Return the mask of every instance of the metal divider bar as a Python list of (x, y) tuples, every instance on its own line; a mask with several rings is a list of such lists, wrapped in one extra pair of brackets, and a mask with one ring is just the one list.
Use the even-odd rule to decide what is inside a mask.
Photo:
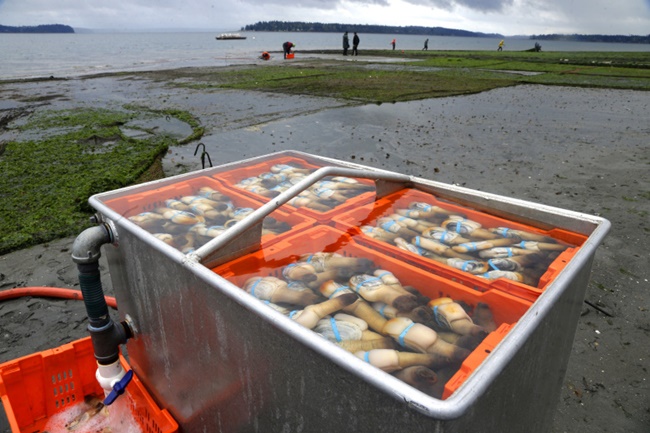
[(281, 206), (326, 176), (340, 176), (369, 179), (374, 180), (376, 188), (376, 197), (380, 198), (409, 186), (412, 182), (412, 177), (405, 175), (382, 171), (363, 170), (340, 167), (327, 166), (320, 168), (290, 188), (259, 208), (244, 219), (233, 226), (195, 251), (187, 255), (188, 260), (201, 263), (207, 267), (214, 267), (241, 256), (259, 249), (261, 245), (262, 231), (263, 219)]

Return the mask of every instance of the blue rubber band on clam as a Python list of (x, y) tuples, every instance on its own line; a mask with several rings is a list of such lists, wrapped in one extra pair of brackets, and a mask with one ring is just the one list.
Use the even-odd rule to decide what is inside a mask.
[(385, 311), (387, 304), (384, 304), (378, 311), (381, 316), (385, 318), (386, 318)]
[(526, 249), (526, 241), (521, 241), (519, 244), (520, 247), (524, 249)]
[(456, 224), (456, 232), (460, 234), (461, 232), (462, 227), (462, 223), (461, 221), (457, 221)]
[(435, 307), (434, 305), (433, 312), (434, 318), (436, 322), (439, 326), (444, 328), (445, 327), (445, 323), (441, 323), (439, 319), (439, 315), (440, 315), (437, 304)]
[(387, 275), (391, 275), (391, 273), (387, 271), (384, 272), (376, 276), (378, 279), (382, 279), (383, 276)]
[(332, 326), (332, 330), (334, 334), (335, 338), (337, 342), (341, 342), (343, 340), (342, 339), (337, 326), (336, 324), (336, 320), (332, 317), (331, 316), (330, 321)]
[(506, 249), (508, 256), (508, 257), (512, 257), (513, 256), (513, 252), (512, 248), (508, 247)]
[(363, 358), (365, 362), (370, 363), (369, 357), (369, 353), (367, 350), (365, 353), (364, 351), (364, 356)]
[(332, 189), (326, 188), (320, 188), (314, 191), (316, 195), (320, 197), (324, 194), (326, 194), (334, 191), (330, 190)]
[(311, 256), (310, 254), (306, 261), (306, 263), (311, 263), (312, 260), (314, 256), (312, 253)]
[(300, 310), (293, 310), (288, 314), (289, 318), (293, 319), (294, 317)]
[(358, 293), (360, 289), (360, 286), (362, 286), (367, 283), (373, 281), (378, 280), (380, 279), (376, 277), (372, 277), (370, 278), (364, 279), (364, 280), (360, 282), (355, 286), (354, 290)]
[(491, 268), (492, 266), (493, 270), (501, 270), (496, 266), (495, 266), (492, 260), (493, 259), (489, 259), (487, 262), (490, 266)]
[(461, 270), (466, 271), (467, 271), (467, 268), (470, 263), (470, 261), (464, 261), (461, 266)]
[(260, 278), (251, 286), (250, 290), (250, 294), (255, 297), (255, 289), (258, 284), (262, 281), (262, 278)]
[(241, 213), (246, 213), (254, 211), (254, 209), (252, 208), (237, 208), (233, 213), (234, 216), (237, 216), (243, 214)]
[(350, 292), (350, 290), (349, 286), (342, 286), (338, 288), (330, 295), (330, 298), (333, 298), (336, 294), (340, 292), (344, 292), (345, 293)]
[(445, 243), (445, 242), (447, 235), (447, 231), (443, 231), (440, 237), (440, 242)]
[(420, 247), (420, 236), (416, 236), (415, 239), (415, 245), (419, 247)]
[(416, 324), (413, 322), (405, 328), (399, 336), (398, 339), (399, 344), (403, 347), (407, 347), (405, 344), (404, 339), (409, 330)]

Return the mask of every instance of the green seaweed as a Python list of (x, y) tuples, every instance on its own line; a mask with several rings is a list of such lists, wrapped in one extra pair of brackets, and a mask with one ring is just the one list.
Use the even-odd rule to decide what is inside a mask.
[[(6, 142), (0, 163), (0, 204), (0, 254), (78, 233), (80, 229), (87, 226), (92, 210), (86, 201), (94, 194), (127, 186), (137, 182), (171, 146), (178, 144), (176, 140), (166, 135), (152, 135), (146, 139), (134, 139), (123, 134), (119, 127), (129, 120), (151, 116), (151, 110), (126, 111), (115, 111), (99, 109), (77, 109), (61, 111), (49, 111), (35, 115), (19, 128), (24, 131), (36, 132), (41, 138), (25, 141)], [(181, 112), (172, 112), (168, 114), (189, 121), (192, 116)], [(200, 128), (195, 127), (193, 136), (199, 133)], [(191, 120), (193, 124), (198, 125), (197, 121)]]

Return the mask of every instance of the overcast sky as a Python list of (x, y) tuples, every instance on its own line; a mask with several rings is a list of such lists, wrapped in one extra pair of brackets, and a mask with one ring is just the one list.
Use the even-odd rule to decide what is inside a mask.
[(0, 24), (13, 26), (45, 24), (66, 24), (76, 28), (105, 29), (165, 29), (236, 30), (245, 25), (270, 20), (408, 26), (443, 27), (508, 35), (555, 33), (566, 33), (644, 35), (650, 34), (650, 0), (0, 0)]

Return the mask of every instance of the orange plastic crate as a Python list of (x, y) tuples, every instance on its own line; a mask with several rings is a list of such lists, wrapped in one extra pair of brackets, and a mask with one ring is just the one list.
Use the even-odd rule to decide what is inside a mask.
[(540, 278), (537, 287), (503, 278), (491, 281), (408, 251), (403, 250), (392, 244), (363, 235), (358, 238), (358, 242), (376, 248), (389, 255), (402, 257), (408, 262), (425, 268), (436, 274), (478, 290), (493, 288), (514, 294), (528, 300), (534, 301), (572, 258), (585, 240), (585, 236), (560, 229), (543, 230), (438, 199), (434, 195), (414, 189), (404, 189), (371, 203), (367, 203), (332, 218), (333, 224), (336, 228), (358, 234), (362, 234), (360, 227), (364, 225), (373, 225), (380, 217), (389, 215), (399, 208), (407, 208), (412, 201), (423, 202), (465, 215), (469, 219), (479, 222), (484, 228), (503, 227), (539, 234), (573, 245), (559, 254)]
[[(487, 355), (488, 351), (504, 338), (505, 333), (497, 331), (505, 326), (509, 329), (528, 309), (532, 303), (519, 297), (484, 287), (482, 291), (477, 291), (409, 264), (397, 258), (391, 257), (359, 244), (350, 234), (327, 226), (317, 226), (267, 247), (262, 250), (237, 259), (213, 269), (213, 271), (241, 288), (248, 279), (257, 276), (271, 276), (282, 278), (282, 268), (297, 261), (298, 255), (319, 252), (335, 252), (345, 256), (369, 258), (378, 267), (392, 272), (403, 285), (413, 286), (429, 298), (449, 297), (457, 301), (461, 301), (473, 308), (479, 303), (484, 303), (490, 306), (496, 323), (499, 329), (489, 335), (464, 363), (460, 371), (472, 371)], [(463, 380), (457, 380), (446, 396), (462, 384)]]
[(459, 388), (462, 384), (496, 347), (499, 343), (511, 329), (514, 325), (504, 323), (486, 337), (478, 348), (471, 353), (469, 357), (465, 360), (460, 368), (445, 385), (443, 395), (443, 399), (448, 398), (455, 390)]
[[(178, 183), (108, 200), (106, 205), (127, 218), (145, 212), (150, 212), (159, 207), (165, 207), (165, 200), (172, 199), (179, 199), (184, 196), (196, 195), (200, 187), (209, 187), (230, 197), (231, 201), (235, 207), (244, 207), (257, 209), (264, 204), (248, 196), (224, 187), (220, 182), (213, 178), (204, 176), (189, 179)], [(316, 221), (308, 216), (276, 210), (268, 216), (289, 225), (291, 229), (285, 232), (277, 234), (267, 234), (262, 236), (262, 243), (267, 244), (279, 240), (296, 232), (315, 225)]]
[[(12, 360), (0, 365), (0, 395), (13, 433), (30, 433), (42, 431), (51, 417), (83, 401), (85, 396), (95, 396), (103, 400), (104, 394), (95, 377), (97, 366), (90, 336), (59, 347)], [(135, 374), (120, 399), (128, 399), (133, 418), (145, 433), (173, 433), (178, 431), (178, 425), (166, 409), (160, 409), (148, 393)], [(122, 356), (121, 362), (125, 369), (130, 369), (126, 361)]]
[[(288, 156), (285, 156), (253, 164), (245, 167), (241, 167), (217, 174), (214, 177), (218, 179), (231, 189), (237, 190), (256, 199), (265, 202), (271, 201), (269, 198), (262, 196), (235, 186), (236, 184), (245, 179), (258, 176), (261, 174), (269, 172), (272, 166), (278, 164), (285, 164), (294, 166), (300, 168), (310, 169), (314, 171), (322, 167), (321, 165), (317, 165), (300, 158)], [(347, 200), (329, 211), (323, 212), (318, 211), (305, 207), (301, 207), (297, 208), (287, 204), (283, 205), (280, 209), (287, 212), (298, 212), (325, 223), (329, 222), (333, 216), (364, 203), (370, 203), (375, 197), (375, 191), (369, 191), (358, 195)], [(365, 179), (358, 179), (361, 183), (374, 186), (373, 182)]]

